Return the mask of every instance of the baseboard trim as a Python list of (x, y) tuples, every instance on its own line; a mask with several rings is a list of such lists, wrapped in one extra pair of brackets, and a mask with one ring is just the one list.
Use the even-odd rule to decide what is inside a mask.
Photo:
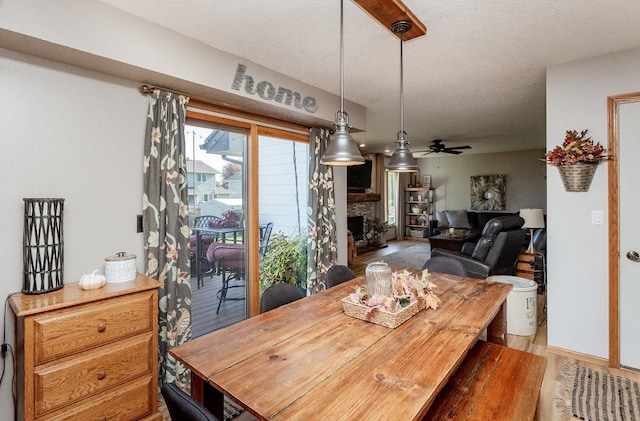
[(593, 356), (591, 355), (568, 350), (561, 348), (547, 345), (546, 350), (547, 352), (558, 355), (563, 357), (570, 358), (601, 366), (605, 367), (609, 367), (609, 360), (605, 358)]

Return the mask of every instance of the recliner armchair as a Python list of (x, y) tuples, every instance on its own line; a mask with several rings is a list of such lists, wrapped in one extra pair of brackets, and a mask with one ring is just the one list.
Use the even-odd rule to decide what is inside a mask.
[(439, 256), (445, 256), (454, 258), (463, 264), (469, 277), (484, 279), (491, 275), (515, 275), (517, 257), (521, 250), (526, 236), (526, 231), (522, 229), (524, 219), (516, 215), (507, 215), (494, 218), (487, 222), (477, 243), (464, 243), (460, 252), (454, 252), (442, 249), (433, 249), (431, 253), (432, 257)]

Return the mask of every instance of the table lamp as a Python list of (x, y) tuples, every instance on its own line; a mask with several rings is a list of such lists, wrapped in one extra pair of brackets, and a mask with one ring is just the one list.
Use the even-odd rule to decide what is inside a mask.
[(543, 210), (541, 209), (533, 209), (529, 208), (527, 209), (521, 209), (519, 214), (525, 221), (522, 227), (530, 230), (530, 243), (526, 253), (531, 254), (535, 254), (535, 251), (533, 242), (534, 230), (538, 228), (544, 228), (545, 226)]

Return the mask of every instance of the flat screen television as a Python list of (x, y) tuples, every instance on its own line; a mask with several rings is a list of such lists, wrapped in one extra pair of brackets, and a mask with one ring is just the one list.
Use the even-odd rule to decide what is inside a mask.
[(372, 168), (372, 160), (365, 160), (365, 163), (361, 165), (347, 166), (347, 188), (348, 192), (364, 193), (366, 189), (371, 188)]

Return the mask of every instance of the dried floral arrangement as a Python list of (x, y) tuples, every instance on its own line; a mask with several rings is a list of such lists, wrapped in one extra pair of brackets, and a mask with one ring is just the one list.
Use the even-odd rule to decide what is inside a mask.
[(588, 128), (580, 132), (573, 130), (566, 130), (565, 139), (562, 145), (558, 145), (553, 149), (547, 152), (545, 156), (545, 161), (549, 164), (557, 166), (564, 166), (573, 165), (579, 163), (599, 163), (608, 158), (605, 152), (605, 148), (598, 142), (593, 141), (591, 137), (587, 136)]
[(430, 273), (426, 269), (422, 271), (421, 276), (417, 276), (405, 269), (401, 271), (392, 273), (392, 283), (393, 297), (389, 297), (377, 294), (369, 297), (364, 286), (357, 286), (355, 292), (349, 296), (353, 303), (366, 305), (368, 308), (368, 312), (377, 309), (393, 313), (400, 311), (405, 307), (419, 300), (423, 300), (426, 308), (431, 308), (435, 311), (442, 300), (432, 291), (437, 286), (429, 281)]

